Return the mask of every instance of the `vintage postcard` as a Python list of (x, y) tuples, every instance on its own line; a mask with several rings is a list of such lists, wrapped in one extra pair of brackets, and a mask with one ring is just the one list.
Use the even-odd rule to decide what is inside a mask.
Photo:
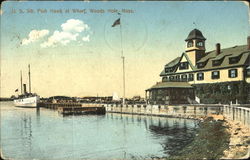
[(245, 1), (3, 1), (1, 5), (1, 48), (0, 127), (0, 143), (1, 159), (28, 160), (89, 159), (112, 160), (123, 159), (244, 159), (250, 158), (250, 22), (249, 2)]

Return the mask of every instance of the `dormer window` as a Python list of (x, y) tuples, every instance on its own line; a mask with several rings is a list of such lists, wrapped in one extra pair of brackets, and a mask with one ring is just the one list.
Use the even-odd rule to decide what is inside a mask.
[(188, 49), (189, 47), (193, 47), (193, 41), (188, 41), (187, 45)]
[(197, 67), (199, 68), (203, 68), (205, 63), (203, 62), (199, 62), (201, 63), (197, 63)]
[(229, 60), (229, 64), (234, 64), (238, 63), (241, 57), (241, 54), (240, 56), (234, 57), (230, 57)]
[(202, 41), (199, 41), (199, 43), (198, 41), (196, 45), (199, 47), (203, 47), (204, 45)]
[(212, 63), (213, 66), (217, 66), (221, 65), (222, 61), (223, 63), (224, 58), (222, 58), (218, 60), (213, 60)]
[(172, 72), (172, 68), (165, 68), (165, 73), (167, 73)]

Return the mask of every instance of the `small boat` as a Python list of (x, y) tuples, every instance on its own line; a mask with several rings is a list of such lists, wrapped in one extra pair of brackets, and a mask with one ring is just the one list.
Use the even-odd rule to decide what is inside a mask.
[[(35, 93), (31, 93), (31, 89), (30, 72), (30, 65), (28, 66), (29, 68), (29, 92), (26, 91), (26, 84), (22, 84), (22, 70), (21, 73), (21, 95), (17, 95), (19, 96), (15, 99), (14, 100), (14, 105), (17, 107), (33, 108), (37, 107), (37, 104), (40, 100), (40, 96)], [(18, 91), (18, 90), (19, 89), (15, 90)]]

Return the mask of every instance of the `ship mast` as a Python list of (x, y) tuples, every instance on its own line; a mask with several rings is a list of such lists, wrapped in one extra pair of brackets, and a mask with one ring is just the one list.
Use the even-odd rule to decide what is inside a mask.
[(31, 83), (30, 70), (30, 63), (28, 66), (29, 70), (28, 75), (29, 73), (29, 93), (31, 93)]
[(20, 71), (20, 74), (21, 78), (20, 76), (21, 84), (21, 96), (23, 94), (22, 81), (22, 71)]

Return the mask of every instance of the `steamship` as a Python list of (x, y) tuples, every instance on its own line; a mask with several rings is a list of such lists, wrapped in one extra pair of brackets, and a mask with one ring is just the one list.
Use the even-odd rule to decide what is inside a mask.
[(35, 93), (31, 93), (31, 88), (30, 71), (30, 65), (28, 66), (29, 68), (29, 92), (27, 92), (26, 88), (26, 84), (22, 84), (22, 70), (21, 73), (21, 94), (15, 99), (14, 100), (14, 104), (16, 107), (20, 107), (33, 108), (37, 107), (37, 103), (40, 101), (40, 97)]

